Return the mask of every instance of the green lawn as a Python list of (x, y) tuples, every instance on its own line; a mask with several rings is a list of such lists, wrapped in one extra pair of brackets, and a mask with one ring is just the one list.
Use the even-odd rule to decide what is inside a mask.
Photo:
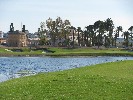
[[(34, 56), (43, 56), (41, 55), (48, 56), (133, 56), (133, 51), (131, 52), (128, 51), (130, 50), (126, 50), (119, 48), (108, 48), (108, 49), (106, 48), (102, 49), (86, 48), (76, 48), (74, 49), (70, 48), (72, 49), (64, 48), (58, 48), (51, 47), (47, 48), (44, 48), (50, 51), (52, 51), (55, 53), (42, 53), (43, 51), (41, 48), (40, 50), (38, 49), (39, 50), (34, 49), (30, 50), (29, 48), (25, 48), (21, 49), (24, 51), (22, 52), (14, 52), (8, 51), (3, 48), (0, 48), (0, 56), (12, 56), (10, 55), (17, 56), (27, 56), (25, 55)], [(10, 48), (9, 50), (11, 50)]]
[(66, 56), (72, 56), (70, 55), (75, 56), (133, 56), (133, 52), (128, 52), (128, 50), (126, 50), (119, 48), (110, 48), (106, 49), (108, 48), (101, 49), (87, 48), (83, 48), (69, 49), (55, 48), (48, 48), (48, 49), (56, 52), (48, 54), (45, 55), (56, 56), (63, 56), (61, 55)]
[(125, 53), (125, 51), (121, 49), (117, 48), (101, 49), (87, 48), (81, 48), (69, 49), (65, 48), (67, 49), (57, 48), (49, 48), (50, 50), (57, 51), (54, 53), (121, 53), (119, 52)]
[(79, 68), (57, 72), (43, 73), (33, 76), (26, 77), (15, 79), (1, 83), (0, 84), (0, 100), (133, 100), (133, 61), (122, 61), (120, 62), (101, 64)]
[(35, 50), (31, 50), (28, 48), (19, 49), (23, 51), (24, 52), (20, 52), (12, 51), (12, 49), (10, 49), (0, 48), (0, 55), (3, 56), (9, 56), (7, 55), (11, 56), (10, 55), (18, 56), (21, 55), (19, 56), (32, 55), (42, 55), (43, 53), (42, 54), (43, 50), (39, 50), (33, 51)]

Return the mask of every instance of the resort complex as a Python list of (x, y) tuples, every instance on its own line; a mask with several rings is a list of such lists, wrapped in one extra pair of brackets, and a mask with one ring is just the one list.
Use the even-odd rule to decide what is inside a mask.
[(29, 33), (29, 31), (27, 30), (25, 30), (25, 25), (23, 25), (23, 27), (21, 31), (17, 30), (15, 32), (13, 25), (13, 23), (11, 23), (9, 32), (3, 34), (1, 30), (0, 34), (1, 38), (0, 39), (0, 43), (5, 46), (10, 47), (35, 47), (39, 46), (56, 47), (92, 47), (96, 46), (99, 48), (100, 46), (108, 48), (116, 47), (125, 48), (132, 47), (133, 41), (133, 26), (129, 27), (128, 31), (125, 31), (123, 32), (122, 26), (115, 27), (111, 18), (109, 18), (104, 21), (97, 21), (92, 25), (86, 26), (84, 30), (81, 29), (81, 27), (74, 28), (76, 27), (72, 26), (69, 20), (65, 20), (63, 21), (60, 17), (56, 17), (58, 18), (54, 21), (50, 18), (46, 20), (46, 25), (45, 22), (41, 22), (40, 27), (39, 29), (38, 27), (38, 32), (33, 33)]

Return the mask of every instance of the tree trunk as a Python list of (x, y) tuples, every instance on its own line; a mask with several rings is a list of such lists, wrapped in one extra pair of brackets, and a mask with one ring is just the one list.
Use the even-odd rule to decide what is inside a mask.
[(99, 31), (98, 40), (98, 49), (100, 46), (99, 42), (101, 42), (99, 40), (100, 36), (100, 32)]
[(74, 30), (73, 32), (73, 49), (74, 47)]
[(83, 45), (83, 31), (82, 33), (82, 47)]
[(80, 42), (79, 31), (78, 34), (78, 46), (80, 46)]

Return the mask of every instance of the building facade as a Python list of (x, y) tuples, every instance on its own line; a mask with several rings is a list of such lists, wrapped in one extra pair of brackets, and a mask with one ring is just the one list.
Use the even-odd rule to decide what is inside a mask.
[(7, 46), (12, 47), (23, 47), (27, 46), (28, 42), (27, 44), (27, 37), (25, 31), (25, 25), (23, 25), (22, 32), (18, 31), (19, 30), (14, 31), (13, 23), (11, 23), (10, 27), (10, 31), (8, 32), (7, 45)]
[(27, 46), (27, 37), (25, 33), (23, 32), (15, 31), (13, 32), (9, 32), (8, 35), (7, 41), (7, 45), (11, 47), (23, 47)]

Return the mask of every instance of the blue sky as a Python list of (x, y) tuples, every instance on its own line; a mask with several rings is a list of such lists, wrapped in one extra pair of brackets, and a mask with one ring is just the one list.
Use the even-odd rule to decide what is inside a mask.
[(9, 27), (12, 22), (14, 23), (15, 30), (21, 30), (21, 21), (22, 23), (22, 24), (26, 25), (26, 30), (27, 28), (30, 32), (34, 32), (37, 31), (41, 21), (45, 21), (50, 17), (55, 20), (58, 17), (56, 16), (60, 16), (63, 20), (67, 19), (70, 20), (71, 24), (76, 27), (80, 26), (83, 30), (85, 26), (93, 24), (95, 21), (100, 20), (105, 20), (108, 18), (112, 18), (116, 27), (119, 26), (123, 26), (123, 29), (126, 30), (131, 26), (133, 26), (133, 13), (132, 9), (133, 9), (132, 3), (133, 5), (133, 0), (0, 0), (0, 31), (4, 31), (5, 32), (9, 31)]

